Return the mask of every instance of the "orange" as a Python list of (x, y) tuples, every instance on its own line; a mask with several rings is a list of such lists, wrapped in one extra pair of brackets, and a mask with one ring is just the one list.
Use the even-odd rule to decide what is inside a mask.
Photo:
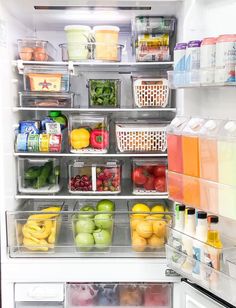
[(135, 231), (133, 231), (132, 234), (132, 239), (135, 237), (139, 237), (138, 233)]
[(136, 230), (137, 224), (144, 219), (141, 217), (134, 217), (132, 216), (130, 220), (130, 224), (131, 228), (133, 231)]
[(144, 238), (148, 238), (152, 236), (153, 232), (152, 222), (148, 221), (142, 221), (138, 223), (136, 227), (136, 232), (137, 230), (138, 235)]
[(146, 204), (138, 203), (136, 204), (132, 207), (132, 211), (133, 213), (138, 212), (144, 212), (145, 213), (138, 214), (133, 214), (133, 216), (140, 217), (142, 218), (143, 216), (143, 218), (147, 216), (148, 214), (145, 214), (146, 211), (148, 213), (150, 212), (150, 209)]
[(160, 248), (162, 248), (163, 247), (165, 242), (164, 239), (165, 238), (160, 238), (153, 234), (147, 241), (148, 241), (148, 246), (153, 249)]
[(156, 220), (158, 221), (153, 222), (153, 233), (157, 236), (161, 238), (166, 236), (166, 227), (167, 225), (165, 221), (161, 220)]
[(135, 251), (140, 252), (144, 251), (146, 247), (147, 243), (145, 239), (139, 236), (136, 236), (132, 238), (132, 246)]

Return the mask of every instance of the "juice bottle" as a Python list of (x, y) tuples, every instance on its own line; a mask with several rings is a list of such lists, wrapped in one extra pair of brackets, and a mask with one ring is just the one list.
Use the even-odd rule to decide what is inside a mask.
[[(200, 178), (216, 182), (218, 181), (218, 159), (217, 140), (219, 132), (221, 128), (225, 121), (219, 120), (208, 120), (203, 126), (200, 131), (199, 140), (199, 151), (200, 173)], [(200, 186), (201, 201), (200, 204), (202, 209), (213, 212), (218, 212), (218, 185), (207, 181), (201, 181)]]
[(219, 183), (224, 184), (219, 186), (218, 202), (219, 206), (219, 213), (220, 215), (234, 219), (236, 219), (236, 165), (236, 121), (228, 121), (222, 128), (219, 133), (218, 146), (218, 177)]
[(200, 118), (192, 118), (188, 123), (183, 130), (182, 142), (183, 160), (183, 174), (188, 176), (183, 176), (183, 203), (190, 205), (200, 207), (200, 184), (198, 178), (200, 174), (199, 161), (199, 133), (201, 129), (205, 122), (205, 120)]

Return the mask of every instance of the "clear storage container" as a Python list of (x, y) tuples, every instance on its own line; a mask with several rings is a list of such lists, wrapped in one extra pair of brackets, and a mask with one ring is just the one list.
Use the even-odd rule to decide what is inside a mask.
[(35, 67), (31, 66), (25, 66), (24, 71), (24, 91), (43, 92), (69, 92), (70, 86), (68, 69), (65, 67), (51, 66), (39, 66)]
[(70, 193), (94, 193), (116, 194), (121, 192), (121, 163), (118, 161), (112, 161), (104, 163), (95, 163), (89, 162), (75, 161), (69, 164), (69, 179), (68, 188)]
[(72, 217), (72, 227), (74, 238), (74, 243), (77, 251), (80, 252), (106, 251), (109, 250), (112, 244), (113, 232), (114, 218), (112, 213), (107, 211), (99, 211), (99, 208), (95, 208), (95, 201), (92, 205), (86, 205), (81, 207), (81, 203), (76, 203), (74, 210), (75, 213)]
[(158, 194), (158, 195), (167, 193), (166, 180), (166, 175), (167, 163), (165, 159), (133, 159), (132, 163), (133, 163), (132, 175), (133, 189), (133, 194), (141, 195), (144, 194)]
[(121, 84), (121, 81), (118, 79), (90, 79), (88, 82), (88, 86), (89, 106), (92, 108), (116, 108), (120, 107)]
[(135, 18), (135, 29), (137, 33), (148, 33), (152, 34), (157, 33), (163, 33), (170, 32), (175, 30), (176, 19), (172, 17), (149, 16), (138, 16), (136, 17)]
[(18, 45), (18, 51), (20, 59), (24, 61), (51, 61), (55, 60), (56, 54), (56, 49), (47, 41), (35, 39), (20, 39), (17, 41)]
[(171, 214), (168, 209), (165, 203), (161, 201), (153, 202), (147, 202), (143, 203), (139, 201), (129, 201), (128, 204), (129, 211), (133, 213), (130, 215), (130, 219), (131, 241), (133, 250), (137, 252), (154, 251), (158, 251), (163, 250), (166, 242), (167, 231), (167, 227), (171, 220)]
[(117, 147), (120, 152), (159, 152), (157, 151), (165, 152), (167, 147), (166, 140), (166, 129), (167, 125), (163, 123), (158, 123), (149, 119), (149, 123), (139, 120), (131, 122), (127, 119), (127, 123), (119, 123), (117, 122), (115, 127), (116, 131), (116, 139)]
[(139, 108), (147, 108), (154, 107), (152, 108), (161, 107), (167, 107), (169, 95), (168, 80), (164, 79), (152, 78), (138, 78), (133, 80), (133, 89), (135, 106)]
[(60, 177), (61, 173), (60, 167), (60, 163), (59, 159), (55, 158), (18, 158), (18, 189), (20, 193), (27, 194), (53, 194), (59, 192), (61, 188), (61, 181)]
[(109, 148), (109, 133), (108, 118), (105, 116), (98, 116), (89, 114), (91, 115), (72, 115), (69, 119), (69, 134), (70, 148), (70, 152), (75, 153), (107, 153)]
[(7, 211), (8, 240), (9, 248), (12, 253), (21, 255), (26, 254), (39, 253), (43, 254), (53, 252), (57, 243), (61, 225), (61, 216), (60, 211), (63, 211), (64, 202), (50, 201), (28, 200), (16, 211)]
[(32, 92), (19, 92), (19, 105), (20, 107), (45, 108), (73, 108), (74, 104), (74, 93), (52, 93), (38, 92), (40, 93)]

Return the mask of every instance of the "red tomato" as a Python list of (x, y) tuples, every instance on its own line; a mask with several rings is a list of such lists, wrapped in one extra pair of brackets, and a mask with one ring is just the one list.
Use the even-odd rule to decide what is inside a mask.
[(160, 166), (155, 166), (153, 171), (153, 175), (156, 177), (158, 177), (165, 176), (166, 174), (166, 166), (164, 165), (158, 165)]
[(132, 178), (134, 183), (138, 185), (144, 185), (146, 183), (147, 179), (147, 177), (145, 175), (144, 169), (142, 167), (138, 167), (133, 170)]
[(146, 183), (144, 184), (144, 188), (147, 190), (154, 190), (155, 186), (154, 188), (154, 182), (155, 178), (151, 175), (152, 176), (148, 176), (147, 179)]
[(159, 191), (160, 192), (165, 192), (167, 191), (166, 182), (166, 178), (162, 176), (162, 177), (157, 178), (154, 180), (154, 184), (155, 190)]
[(155, 166), (149, 165), (150, 166), (146, 165), (148, 166), (143, 166), (143, 169), (146, 170), (147, 173), (149, 174), (153, 174), (153, 173)]

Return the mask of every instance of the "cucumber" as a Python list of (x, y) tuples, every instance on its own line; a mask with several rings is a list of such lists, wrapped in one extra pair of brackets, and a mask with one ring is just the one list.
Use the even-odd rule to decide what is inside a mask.
[(57, 166), (54, 168), (53, 175), (58, 176), (60, 175), (60, 166)]
[(52, 172), (53, 167), (53, 163), (50, 161), (51, 162), (47, 162), (42, 168), (40, 175), (38, 177), (36, 182), (33, 187), (36, 189), (38, 189), (46, 185), (47, 183), (48, 177), (49, 177), (51, 172)]
[(41, 168), (37, 166), (34, 166), (29, 168), (25, 171), (24, 176), (25, 180), (32, 180), (38, 178), (38, 176), (39, 176), (41, 172)]
[(48, 179), (48, 183), (51, 184), (55, 185), (56, 184), (58, 183), (58, 176), (51, 174)]

